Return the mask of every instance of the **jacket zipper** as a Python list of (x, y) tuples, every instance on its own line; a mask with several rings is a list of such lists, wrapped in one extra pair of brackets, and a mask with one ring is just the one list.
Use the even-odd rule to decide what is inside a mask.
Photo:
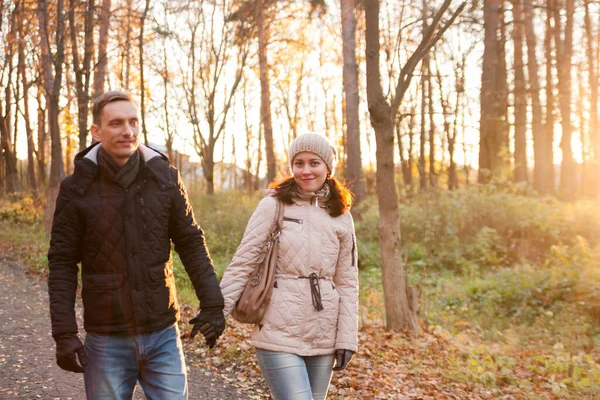
[(140, 194), (140, 206), (143, 232), (144, 239), (147, 240), (148, 238), (148, 231), (146, 223), (145, 210), (145, 203), (143, 198)]
[(352, 266), (356, 265), (355, 264), (355, 259), (356, 243), (356, 239), (354, 233), (352, 236)]

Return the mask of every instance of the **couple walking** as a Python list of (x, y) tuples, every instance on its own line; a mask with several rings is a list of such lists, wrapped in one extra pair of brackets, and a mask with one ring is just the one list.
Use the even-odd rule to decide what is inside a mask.
[[(74, 173), (62, 180), (54, 216), (49, 253), (49, 280), (50, 312), (58, 365), (64, 370), (83, 373), (87, 399), (131, 399), (138, 380), (149, 399), (187, 399), (186, 369), (177, 322), (179, 318), (171, 254), (171, 241), (179, 255), (200, 301), (200, 313), (191, 321), (193, 338), (199, 331), (211, 349), (225, 328), (225, 318), (231, 312), (260, 257), (262, 247), (276, 223), (277, 203), (283, 204), (283, 219), (272, 300), (262, 321), (254, 326), (251, 339), (261, 371), (275, 399), (325, 399), (333, 371), (346, 368), (357, 349), (358, 285), (356, 243), (352, 218), (349, 212), (352, 200), (350, 191), (333, 176), (337, 158), (335, 147), (323, 135), (310, 133), (299, 136), (290, 146), (289, 157), (292, 176), (270, 183), (270, 195), (260, 201), (248, 224), (242, 240), (220, 283), (217, 279), (202, 231), (196, 221), (179, 173), (163, 154), (139, 143), (139, 113), (134, 99), (127, 93), (111, 90), (94, 101), (91, 132), (95, 143), (76, 156)], [(85, 343), (80, 340), (74, 314), (80, 263), (84, 315)]]

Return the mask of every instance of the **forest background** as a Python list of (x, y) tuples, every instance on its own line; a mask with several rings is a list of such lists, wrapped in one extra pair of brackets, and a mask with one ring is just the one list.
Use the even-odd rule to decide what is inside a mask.
[[(60, 180), (73, 169), (72, 157), (91, 143), (89, 132), (91, 100), (109, 88), (128, 90), (139, 99), (142, 141), (163, 150), (180, 170), (192, 197), (196, 215), (205, 232), (219, 276), (238, 245), (248, 218), (270, 179), (287, 172), (286, 149), (295, 136), (307, 130), (324, 132), (336, 143), (341, 157), (337, 175), (346, 180), (356, 195), (355, 216), (359, 249), (361, 347), (352, 368), (333, 378), (332, 398), (600, 398), (600, 255), (599, 251), (600, 130), (598, 114), (600, 3), (590, 0), (419, 2), (376, 0), (353, 1), (195, 0), (188, 1), (140, 0), (0, 0), (0, 134), (2, 149), (0, 168), (0, 238), (2, 249), (22, 258), (33, 274), (47, 274), (47, 233)], [(247, 329), (231, 321), (221, 347), (204, 357), (236, 385), (260, 398), (264, 387), (246, 341)], [(180, 299), (190, 313), (196, 306), (178, 258), (174, 258)]]

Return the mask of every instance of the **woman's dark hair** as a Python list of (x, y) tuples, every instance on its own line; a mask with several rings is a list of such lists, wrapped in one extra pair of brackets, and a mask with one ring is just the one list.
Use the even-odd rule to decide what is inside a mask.
[[(328, 212), (333, 218), (341, 215), (348, 210), (349, 210), (353, 202), (353, 194), (344, 184), (332, 176), (328, 176), (325, 182), (330, 188), (330, 196), (327, 202), (327, 208)], [(276, 179), (269, 184), (269, 188), (277, 190), (275, 196), (284, 203), (288, 204), (292, 204), (296, 198), (299, 188), (293, 177), (285, 177)]]

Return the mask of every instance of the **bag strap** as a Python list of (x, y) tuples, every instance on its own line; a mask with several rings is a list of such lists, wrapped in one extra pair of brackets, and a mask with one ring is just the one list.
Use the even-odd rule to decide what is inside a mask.
[(275, 232), (280, 231), (282, 227), (284, 210), (284, 206), (282, 202), (278, 199), (276, 198), (277, 202), (276, 221), (276, 225), (274, 231)]

